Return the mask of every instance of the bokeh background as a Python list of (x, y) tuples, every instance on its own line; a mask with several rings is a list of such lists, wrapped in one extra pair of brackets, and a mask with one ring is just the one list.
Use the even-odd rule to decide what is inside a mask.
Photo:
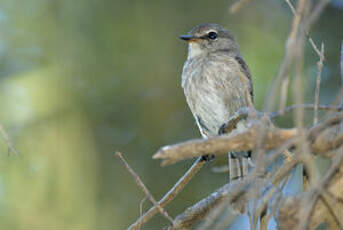
[[(256, 107), (261, 110), (272, 79), (275, 75), (284, 52), (285, 43), (292, 20), (291, 12), (283, 0), (271, 0), (253, 1), (234, 15), (228, 13), (233, 1), (222, 0), (214, 1), (153, 0), (149, 1), (127, 0), (85, 0), (81, 1), (59, 0), (0, 0), (0, 122), (21, 156), (9, 151), (2, 137), (0, 145), (0, 229), (113, 229), (124, 229), (140, 216), (140, 201), (145, 197), (113, 153), (119, 149), (156, 198), (161, 198), (193, 162), (183, 162), (161, 169), (159, 162), (151, 159), (152, 154), (160, 147), (200, 136), (186, 103), (180, 83), (182, 67), (186, 57), (187, 46), (177, 37), (191, 29), (194, 25), (204, 22), (214, 22), (224, 25), (235, 33), (241, 46), (242, 53), (253, 74)], [(325, 45), (325, 66), (323, 70), (320, 103), (332, 103), (341, 83), (339, 64), (341, 44), (343, 36), (343, 0), (332, 0), (320, 19), (311, 30), (311, 35), (318, 45), (323, 41)], [(199, 174), (166, 209), (174, 216), (228, 181), (228, 175), (212, 173), (211, 166), (227, 164), (223, 156), (208, 164)], [(305, 102), (312, 102), (315, 84), (317, 56), (307, 43), (304, 74), (305, 88)], [(158, 229), (169, 223), (158, 215), (141, 229)], [(283, 127), (292, 126), (292, 116), (288, 115), (276, 121)], [(149, 200), (144, 202), (143, 211), (150, 207)], [(311, 124), (312, 114), (307, 113), (307, 122)], [(291, 94), (288, 103), (293, 103)]]

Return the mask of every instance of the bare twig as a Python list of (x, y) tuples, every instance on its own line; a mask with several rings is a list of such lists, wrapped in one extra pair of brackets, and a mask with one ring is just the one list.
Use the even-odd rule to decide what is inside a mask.
[[(217, 155), (226, 153), (230, 151), (248, 151), (255, 148), (258, 143), (261, 128), (257, 125), (251, 125), (246, 131), (240, 132), (233, 131), (230, 135), (223, 135), (206, 139), (197, 139), (174, 145), (163, 147), (152, 157), (155, 159), (163, 159), (162, 164), (164, 166), (170, 164), (172, 164), (185, 159), (205, 155), (209, 153)], [(273, 128), (266, 131), (266, 138), (264, 148), (267, 149), (272, 149), (277, 147), (286, 141), (299, 135), (296, 129), (277, 129)]]
[[(312, 142), (322, 131), (323, 133), (323, 130), (327, 129), (332, 126), (339, 124), (343, 118), (343, 113), (340, 113), (335, 116), (327, 119), (323, 122), (312, 127), (309, 131), (309, 138)], [(338, 135), (338, 133), (335, 134)]]
[(326, 190), (323, 192), (329, 195), (327, 196), (331, 196), (329, 197), (335, 200), (335, 202), (338, 202), (342, 204), (343, 206), (343, 198), (339, 197), (338, 197), (331, 192), (331, 191)]
[(15, 153), (16, 155), (20, 155), (19, 154), (15, 148), (14, 147), (7, 133), (1, 124), (0, 125), (0, 134), (6, 144), (8, 148), (8, 152), (10, 153), (11, 152)]
[(334, 211), (323, 194), (322, 193), (319, 197), (319, 198), (323, 203), (335, 222), (335, 224), (341, 228), (342, 230), (343, 224), (341, 222), (339, 217), (337, 217), (336, 213)]
[(289, 0), (284, 0), (288, 5), (293, 13), (294, 17), (291, 29), (286, 45), (285, 56), (280, 66), (278, 74), (276, 78), (273, 83), (270, 94), (269, 98), (266, 104), (268, 112), (273, 108), (274, 103), (272, 100), (275, 96), (278, 91), (278, 86), (281, 81), (281, 89), (280, 108), (280, 113), (283, 114), (286, 104), (288, 88), (288, 83), (289, 81), (288, 76), (291, 64), (295, 61), (293, 60), (296, 48), (296, 43), (300, 41), (297, 36), (300, 31), (300, 28), (303, 28), (303, 32), (305, 32), (309, 42), (319, 57), (320, 57), (320, 52), (310, 36), (308, 31), (311, 26), (317, 19), (329, 1), (327, 0), (323, 0), (318, 3), (311, 14), (303, 22), (304, 26), (300, 26), (300, 21), (305, 17), (304, 13), (306, 2), (306, 0), (304, 1), (299, 0), (296, 10)]
[(321, 74), (323, 66), (324, 56), (324, 45), (322, 42), (321, 49), (319, 59), (319, 60), (317, 63), (317, 68), (318, 68), (316, 84), (315, 93), (314, 106), (315, 104), (314, 111), (314, 117), (313, 124), (315, 125), (318, 121), (318, 114), (319, 96), (320, 90)]
[[(207, 197), (192, 206), (188, 208), (181, 214), (176, 217), (173, 224), (168, 230), (184, 229), (188, 229), (199, 221), (203, 219), (208, 213), (216, 207), (222, 202), (226, 202), (230, 203), (235, 202), (239, 202), (239, 201), (245, 193), (244, 191), (253, 181), (256, 178), (257, 174), (251, 174), (243, 180), (239, 181), (239, 183), (233, 183), (227, 184), (222, 187)], [(225, 197), (225, 201), (223, 200)]]
[(341, 82), (343, 85), (343, 42), (342, 40), (341, 51), (340, 64), (341, 78)]
[[(290, 33), (287, 40), (286, 47), (286, 53), (282, 63), (280, 67), (278, 75), (275, 82), (274, 86), (272, 90), (272, 96), (276, 94), (277, 84), (281, 79), (281, 86), (283, 94), (281, 94), (280, 103), (280, 109), (283, 114), (286, 103), (287, 97), (289, 76), (289, 72), (290, 66), (294, 60), (292, 60), (295, 56), (297, 52), (297, 47), (301, 41), (302, 37), (299, 37), (301, 23), (306, 15), (305, 14), (306, 7), (308, 3), (308, 0), (299, 0), (296, 10), (294, 10), (294, 16), (292, 25)], [(290, 3), (289, 0), (285, 2)], [(268, 99), (271, 100), (272, 97)]]
[[(304, 91), (302, 73), (303, 75), (304, 49), (304, 30), (303, 32), (302, 30), (297, 32), (297, 41), (293, 48), (295, 48), (294, 52), (295, 70), (295, 74), (293, 84), (293, 92), (295, 96), (295, 100), (296, 104), (303, 104), (304, 96)], [(296, 126), (299, 130), (301, 133), (304, 126), (304, 109), (299, 107), (298, 106), (295, 110), (294, 114), (294, 118)], [(305, 143), (305, 137), (304, 135), (300, 135), (299, 141), (300, 145), (301, 143)], [(305, 2), (305, 5), (302, 13), (300, 14), (304, 14), (303, 17), (305, 17), (305, 11), (306, 5), (309, 3)], [(301, 19), (302, 24), (304, 19)], [(283, 109), (285, 108), (281, 108), (281, 112)]]
[(287, 98), (289, 86), (289, 77), (285, 77), (282, 81), (281, 84), (280, 97), (281, 101), (280, 99), (280, 105), (279, 109), (282, 115), (283, 114), (285, 113), (284, 109), (286, 106), (287, 102)]
[[(176, 197), (178, 193), (182, 191), (182, 190), (188, 183), (198, 171), (202, 168), (205, 163), (205, 160), (204, 162), (200, 156), (193, 164), (191, 167), (177, 182), (163, 197), (159, 202), (158, 202), (161, 207), (167, 206), (166, 205)], [(127, 229), (130, 230), (134, 230), (138, 229), (140, 225), (145, 223), (153, 217), (158, 211), (157, 207), (155, 205), (151, 208), (134, 223)]]
[[(306, 19), (307, 19), (304, 23), (304, 27), (303, 25), (304, 30), (309, 42), (314, 50), (318, 56), (319, 58), (321, 54), (321, 53), (315, 44), (313, 40), (309, 34), (309, 31), (308, 31), (312, 24), (317, 20), (321, 13), (329, 2), (331, 0), (321, 0), (316, 6), (312, 12)], [(290, 8), (294, 16), (296, 15), (296, 12), (294, 7), (290, 1), (289, 0), (285, 0), (288, 5)]]
[(299, 226), (299, 229), (307, 229), (309, 222), (310, 219), (314, 211), (314, 207), (318, 199), (322, 192), (327, 186), (331, 179), (335, 174), (343, 161), (343, 154), (341, 153), (334, 158), (331, 166), (322, 179), (319, 184), (317, 184), (314, 188), (310, 189), (312, 190), (308, 196), (303, 201), (302, 210), (300, 211), (301, 215)]
[[(188, 229), (208, 215), (210, 211), (214, 210), (217, 207), (222, 204), (226, 204), (226, 206), (231, 206), (238, 205), (242, 206), (247, 203), (254, 192), (256, 183), (259, 183), (260, 180), (258, 179), (261, 175), (255, 170), (247, 175), (244, 179), (239, 181), (235, 181), (225, 185), (207, 197), (188, 208), (181, 214), (177, 216), (174, 220), (173, 226), (170, 227), (169, 230), (184, 229)], [(294, 158), (292, 161), (283, 165), (272, 178), (273, 184), (279, 183), (281, 179), (288, 175), (289, 173), (296, 165), (299, 160)], [(267, 165), (271, 163), (270, 159), (265, 162)], [(269, 181), (264, 180), (264, 185)], [(246, 192), (248, 191), (253, 191), (252, 193)]]
[(154, 205), (164, 217), (166, 217), (172, 224), (173, 222), (173, 220), (164, 209), (160, 206), (146, 187), (142, 181), (139, 177), (133, 170), (125, 160), (120, 152), (116, 152), (115, 155), (117, 157), (120, 159), (126, 168), (133, 177), (134, 178), (137, 185), (138, 185), (148, 198)]
[(343, 170), (342, 163), (342, 152), (343, 148), (336, 150), (336, 155), (332, 162), (330, 169), (326, 172), (325, 176), (315, 185), (310, 188), (309, 191), (296, 196), (285, 197), (280, 204), (277, 219), (278, 229), (282, 230), (287, 229), (315, 229), (320, 223), (325, 222), (328, 224), (328, 229), (341, 229), (341, 218), (343, 214), (343, 208), (341, 203), (332, 201), (330, 207), (337, 212), (337, 218), (333, 216), (331, 211), (328, 211), (326, 204), (322, 200), (318, 200), (319, 196), (324, 196), (326, 190), (330, 190), (334, 196), (342, 196), (343, 192), (343, 180), (342, 174)]
[(296, 16), (296, 11), (294, 7), (290, 1), (289, 0), (285, 0), (286, 4), (287, 3), (291, 10), (294, 16), (295, 14)]
[[(146, 196), (141, 200), (140, 205), (140, 216), (144, 215), (143, 214), (143, 205), (147, 198), (147, 196)], [(138, 229), (139, 230), (141, 228), (141, 224), (140, 222)]]
[[(256, 217), (254, 218), (260, 217), (263, 211), (267, 209), (268, 202), (270, 202), (270, 201), (276, 192), (281, 191), (281, 192), (288, 181), (290, 176), (288, 175), (283, 181), (281, 180), (277, 180), (279, 181), (275, 183), (273, 188), (270, 189), (261, 199), (261, 201), (259, 206), (257, 210), (256, 210), (254, 214)], [(282, 183), (280, 187), (280, 185), (281, 181)], [(260, 223), (261, 225), (263, 224), (261, 223)]]
[[(290, 112), (298, 107), (300, 107), (307, 110), (313, 110), (315, 106), (314, 104), (302, 104), (298, 105), (293, 105), (289, 106), (284, 109), (284, 113)], [(318, 105), (317, 108), (319, 110), (334, 111), (338, 111), (338, 112), (343, 110), (343, 108), (342, 106), (326, 105)], [(274, 118), (278, 116), (282, 115), (282, 111), (280, 110), (269, 114), (270, 118)]]
[(267, 218), (269, 219), (265, 220), (261, 220), (261, 230), (265, 229), (266, 230), (267, 230), (268, 224), (268, 220), (269, 222), (270, 217), (274, 215), (276, 210), (280, 203), (283, 196), (283, 193), (282, 193), (290, 177), (290, 173), (288, 176), (286, 176), (283, 182), (280, 187), (279, 191), (276, 197), (270, 206), (271, 206), (270, 211), (270, 213)]

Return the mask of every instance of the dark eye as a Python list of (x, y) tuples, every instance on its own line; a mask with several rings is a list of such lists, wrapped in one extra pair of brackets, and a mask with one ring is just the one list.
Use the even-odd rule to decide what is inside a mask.
[(210, 32), (209, 31), (208, 36), (211, 40), (215, 40), (217, 37), (217, 33), (215, 32)]

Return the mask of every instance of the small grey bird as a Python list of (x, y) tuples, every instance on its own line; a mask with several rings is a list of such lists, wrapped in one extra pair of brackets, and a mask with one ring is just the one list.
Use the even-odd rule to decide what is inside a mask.
[[(204, 138), (218, 135), (220, 129), (230, 118), (233, 114), (241, 108), (249, 106), (246, 96), (246, 90), (244, 84), (248, 83), (247, 85), (250, 95), (252, 101), (253, 97), (253, 90), (250, 70), (241, 55), (239, 46), (234, 36), (230, 31), (219, 25), (206, 23), (195, 26), (187, 35), (181, 35), (180, 38), (188, 42), (188, 57), (183, 67), (182, 80), (182, 86), (189, 106), (201, 133)], [(248, 172), (248, 157), (250, 157), (250, 153), (241, 153), (235, 152), (229, 154), (229, 161), (230, 181), (243, 178)], [(237, 125), (237, 129), (244, 128), (246, 121), (242, 121)], [(241, 76), (247, 79), (244, 83)]]

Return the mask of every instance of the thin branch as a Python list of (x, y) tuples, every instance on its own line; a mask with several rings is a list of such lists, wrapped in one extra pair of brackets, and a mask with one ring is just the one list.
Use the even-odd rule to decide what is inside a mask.
[[(327, 5), (328, 4), (330, 0), (321, 0), (316, 6), (312, 12), (306, 19), (307, 19), (304, 23), (304, 31), (307, 37), (309, 42), (314, 50), (318, 56), (319, 58), (321, 54), (321, 53), (311, 37), (308, 30), (316, 20), (317, 20), (321, 13)], [(290, 8), (294, 16), (296, 15), (296, 12), (294, 7), (292, 4), (289, 0), (285, 0), (288, 5)]]
[(327, 196), (329, 196), (337, 202), (341, 203), (343, 206), (343, 198), (339, 197), (338, 197), (330, 191), (327, 190), (323, 191), (329, 195)]
[[(140, 216), (144, 215), (143, 214), (143, 205), (147, 198), (147, 196), (146, 196), (141, 200), (140, 205)], [(140, 230), (141, 226), (141, 222), (138, 228), (138, 230)]]
[[(199, 157), (193, 164), (190, 168), (177, 182), (163, 197), (158, 203), (161, 207), (165, 206), (176, 197), (178, 193), (182, 191), (183, 189), (198, 171), (202, 168), (205, 163), (206, 162), (202, 160), (202, 157)], [(137, 229), (143, 224), (150, 220), (158, 211), (157, 207), (155, 205), (151, 208), (134, 223), (130, 226), (129, 226), (128, 230), (135, 230)]]
[[(261, 175), (255, 170), (247, 175), (244, 179), (239, 181), (235, 181), (225, 185), (208, 196), (187, 209), (182, 213), (175, 218), (172, 226), (169, 227), (169, 230), (184, 229), (188, 229), (206, 217), (209, 213), (222, 204), (226, 204), (226, 206), (243, 206), (247, 203), (254, 192), (256, 183), (259, 183), (260, 180), (258, 179)], [(293, 161), (285, 164), (277, 171), (276, 176), (271, 180), (275, 183), (280, 181), (279, 179), (287, 176), (296, 164), (297, 159), (293, 159)], [(264, 180), (264, 186), (269, 181)], [(267, 160), (266, 164), (272, 163)]]
[(268, 224), (270, 217), (274, 216), (275, 218), (274, 213), (275, 215), (276, 211), (278, 208), (283, 196), (283, 192), (284, 188), (288, 182), (289, 178), (290, 178), (290, 174), (288, 174), (283, 181), (281, 185), (278, 193), (275, 198), (276, 199), (273, 199), (269, 208), (269, 215), (261, 220), (260, 229), (263, 230), (267, 230), (268, 226)]
[(283, 115), (284, 111), (285, 113), (284, 109), (286, 106), (287, 102), (287, 98), (289, 86), (289, 77), (285, 77), (282, 81), (281, 83), (280, 96), (280, 104), (279, 109)]
[[(281, 81), (281, 90), (280, 107), (279, 109), (281, 114), (283, 114), (286, 104), (288, 88), (288, 84), (289, 80), (288, 77), (290, 66), (292, 63), (292, 57), (293, 59), (295, 54), (294, 51), (296, 50), (297, 36), (300, 26), (299, 27), (300, 22), (305, 15), (303, 14), (305, 7), (305, 1), (299, 1), (298, 5), (296, 10), (289, 0), (285, 0), (292, 12), (294, 16), (290, 34), (286, 43), (285, 54), (283, 61), (281, 63), (278, 74), (272, 86), (269, 98), (266, 104), (268, 112), (273, 108), (272, 98), (275, 98), (275, 96), (278, 91), (278, 86)], [(316, 20), (319, 16), (329, 1), (327, 0), (323, 0), (318, 3), (311, 14), (305, 19), (302, 27), (307, 37), (309, 42), (319, 57), (320, 57), (320, 52), (310, 35), (308, 31), (310, 27)]]
[(341, 49), (340, 64), (341, 78), (341, 84), (343, 84), (343, 42), (342, 40)]
[[(304, 104), (296, 105), (297, 104), (289, 106), (284, 109), (284, 113), (290, 112), (298, 107), (300, 107), (307, 110), (312, 110), (316, 107), (315, 106), (314, 104)], [(320, 110), (332, 111), (336, 111), (338, 112), (343, 110), (343, 108), (342, 106), (326, 105), (318, 105), (317, 109)], [(268, 114), (270, 118), (274, 118), (278, 116), (283, 115), (281, 110)]]
[(256, 177), (258, 175), (255, 173), (253, 173), (237, 183), (233, 182), (234, 183), (227, 184), (217, 190), (208, 196), (187, 209), (181, 214), (176, 217), (174, 221), (173, 226), (169, 227), (169, 230), (188, 229), (199, 221), (203, 219), (208, 213), (216, 207), (222, 202), (228, 202), (229, 204), (233, 202), (239, 202), (240, 199), (242, 199), (242, 196), (246, 195), (245, 190), (249, 187)]
[(303, 203), (302, 208), (300, 212), (301, 216), (299, 225), (299, 229), (307, 229), (310, 220), (314, 211), (314, 207), (318, 199), (322, 192), (327, 186), (331, 179), (335, 174), (341, 165), (343, 161), (343, 155), (342, 153), (338, 153), (334, 159), (333, 159), (331, 167), (327, 171), (324, 176), (318, 184), (312, 188), (306, 199), (303, 200), (302, 205)]
[(11, 152), (15, 153), (16, 155), (20, 155), (19, 154), (15, 148), (14, 147), (7, 133), (2, 125), (0, 123), (0, 134), (6, 144), (8, 148), (8, 152), (10, 153)]
[[(343, 147), (336, 150), (336, 154), (332, 161), (331, 167), (326, 172), (323, 178), (309, 189), (309, 191), (295, 196), (284, 197), (278, 209), (277, 217), (278, 229), (282, 230), (289, 229), (314, 229), (323, 222), (328, 223), (328, 229), (340, 229), (340, 224), (330, 212), (329, 213), (326, 206), (322, 201), (317, 202), (319, 197), (326, 194), (326, 190), (331, 190), (335, 196), (341, 196), (342, 192), (343, 184), (342, 174), (343, 170), (342, 164), (343, 160)], [(341, 218), (343, 211), (341, 203), (333, 201), (331, 204), (331, 208), (336, 210), (338, 215)]]
[[(312, 141), (322, 132), (326, 129), (327, 129), (332, 126), (339, 124), (343, 118), (343, 113), (340, 113), (335, 116), (327, 119), (323, 122), (314, 126), (309, 130), (309, 134), (308, 138)], [(338, 133), (335, 134), (338, 135)]]
[(343, 226), (340, 220), (337, 216), (332, 208), (329, 204), (325, 197), (322, 195), (320, 195), (319, 199), (322, 201), (325, 206), (335, 222), (338, 227), (339, 225), (341, 230)]
[[(268, 202), (270, 201), (276, 192), (280, 191), (282, 192), (284, 187), (288, 181), (290, 177), (290, 175), (288, 175), (283, 181), (281, 180), (274, 184), (274, 187), (269, 190), (261, 199), (261, 200), (260, 204), (258, 208), (255, 212), (255, 216), (261, 216), (262, 212), (267, 209)], [(282, 184), (280, 187), (280, 183), (282, 182)], [(262, 223), (259, 224), (262, 225)]]
[[(296, 104), (303, 104), (304, 98), (304, 90), (303, 83), (304, 85), (302, 74), (303, 74), (304, 60), (304, 36), (305, 34), (303, 30), (299, 30), (301, 31), (297, 31), (297, 40), (294, 46), (295, 50), (294, 51), (294, 60), (295, 74), (293, 84), (293, 91), (295, 98)], [(301, 131), (304, 127), (304, 109), (297, 107), (294, 113), (294, 117), (296, 128), (298, 128), (301, 134), (298, 139), (300, 147), (302, 148), (302, 143), (305, 143), (306, 139), (304, 133)], [(298, 13), (305, 17), (307, 13), (306, 8), (309, 3), (304, 1), (303, 11)], [(298, 25), (303, 24), (304, 18), (302, 18)], [(281, 112), (282, 110), (285, 108), (281, 108)], [(299, 2), (298, 4), (300, 4), (300, 0)]]
[(162, 215), (172, 223), (173, 223), (173, 220), (168, 214), (157, 202), (139, 177), (133, 170), (125, 160), (120, 152), (116, 152), (115, 155), (117, 157), (121, 160), (125, 167), (129, 172), (135, 180), (136, 184), (138, 185), (148, 198), (159, 211)]
[(314, 117), (313, 124), (315, 125), (318, 121), (318, 114), (319, 96), (320, 90), (321, 74), (323, 66), (324, 56), (324, 45), (322, 42), (321, 49), (319, 59), (319, 60), (317, 63), (317, 68), (318, 68), (316, 84), (315, 92), (314, 107)]
[[(280, 103), (280, 109), (283, 113), (286, 103), (287, 99), (288, 86), (289, 79), (289, 68), (291, 64), (293, 59), (299, 51), (298, 47), (297, 47), (302, 40), (302, 36), (299, 37), (300, 30), (301, 24), (305, 16), (306, 7), (308, 3), (308, 0), (299, 0), (295, 12), (291, 29), (286, 45), (286, 54), (283, 63), (281, 64), (280, 71), (276, 79), (281, 79), (281, 87), (283, 94), (281, 94)], [(291, 3), (288, 0), (287, 3)]]
[(296, 16), (296, 11), (294, 7), (290, 1), (289, 0), (285, 0), (286, 4), (287, 3), (291, 10), (294, 16), (295, 14)]

